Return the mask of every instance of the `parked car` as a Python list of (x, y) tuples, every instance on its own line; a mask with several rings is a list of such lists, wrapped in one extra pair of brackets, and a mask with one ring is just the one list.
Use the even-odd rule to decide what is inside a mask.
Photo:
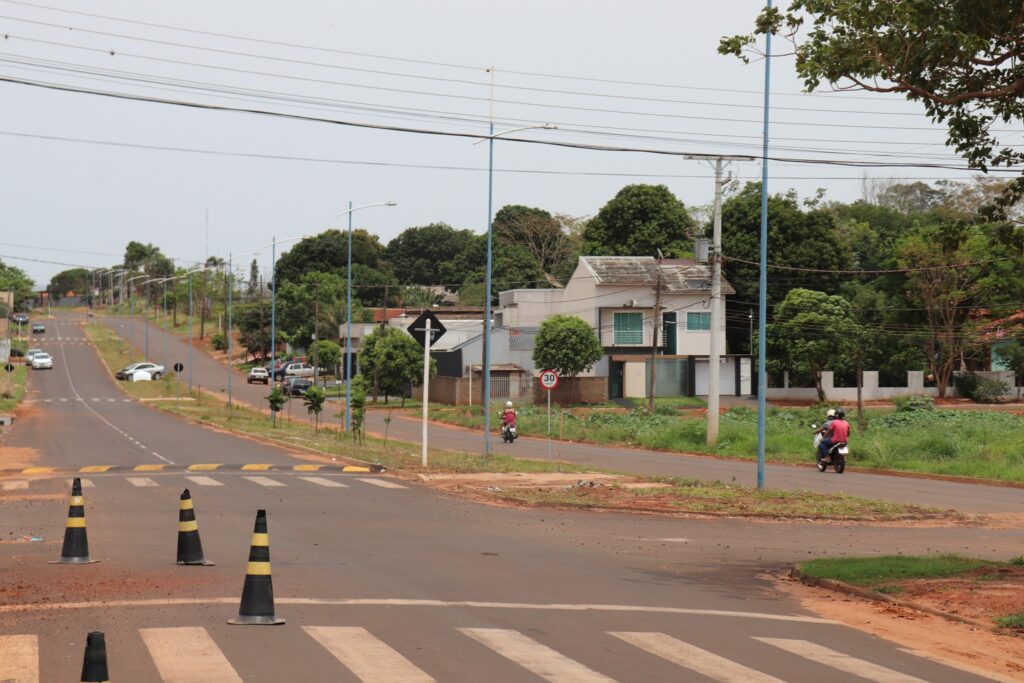
[(17, 325), (25, 325), (29, 323), (29, 316), (25, 313), (14, 313), (11, 317), (12, 322)]
[(31, 327), (32, 334), (44, 334), (46, 331), (45, 324), (41, 323), (34, 323)]
[(53, 369), (53, 358), (48, 353), (40, 352), (32, 356), (31, 365), (33, 369)]
[(310, 379), (296, 377), (294, 378), (288, 378), (293, 380), (287, 384), (287, 393), (292, 396), (304, 396), (308, 389), (309, 389), (313, 386), (313, 382)]
[(26, 351), (24, 355), (27, 363), (30, 363), (35, 354), (43, 353), (43, 350), (38, 348), (31, 348)]
[(307, 377), (313, 377), (315, 373), (315, 368), (310, 364), (302, 362), (294, 362), (287, 364), (284, 368), (284, 376)]
[(159, 380), (165, 372), (164, 366), (147, 362), (140, 362), (129, 365), (117, 372), (115, 376), (119, 379), (132, 381), (134, 373), (141, 371), (148, 373), (153, 380)]
[(251, 368), (247, 376), (247, 383), (250, 384), (258, 382), (265, 384), (269, 384), (270, 380), (270, 375), (267, 369), (263, 367), (258, 366)]

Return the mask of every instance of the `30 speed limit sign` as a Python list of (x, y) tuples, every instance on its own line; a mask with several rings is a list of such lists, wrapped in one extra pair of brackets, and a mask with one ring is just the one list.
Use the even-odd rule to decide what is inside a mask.
[(541, 373), (539, 380), (542, 387), (547, 390), (550, 391), (556, 388), (559, 382), (559, 377), (555, 371), (551, 370), (546, 370)]

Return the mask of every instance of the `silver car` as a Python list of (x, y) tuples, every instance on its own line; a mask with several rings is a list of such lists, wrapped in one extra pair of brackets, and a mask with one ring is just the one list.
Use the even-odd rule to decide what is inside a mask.
[(34, 354), (31, 360), (31, 365), (33, 369), (53, 369), (53, 359), (50, 354), (43, 352), (39, 352)]

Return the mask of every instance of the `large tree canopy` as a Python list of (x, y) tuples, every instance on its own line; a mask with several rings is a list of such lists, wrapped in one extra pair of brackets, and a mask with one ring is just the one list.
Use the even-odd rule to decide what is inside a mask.
[(687, 233), (694, 223), (685, 207), (665, 185), (649, 185), (637, 184), (624, 187), (587, 223), (584, 234), (584, 251), (590, 255), (656, 256), (659, 249), (667, 257), (680, 257), (691, 251), (692, 241)]
[(518, 246), (527, 250), (534, 258), (543, 272), (550, 273), (555, 271), (567, 261), (574, 261), (578, 253), (574, 253), (572, 241), (568, 232), (558, 216), (553, 216), (545, 210), (521, 205), (506, 205), (495, 215), (492, 225), (494, 240), (496, 244), (508, 246)]
[[(765, 8), (757, 18), (754, 34), (722, 38), (718, 51), (747, 59), (745, 52), (752, 50), (758, 34), (771, 33), (785, 37), (795, 45), (797, 71), (810, 91), (825, 82), (837, 89), (903, 93), (909, 100), (922, 101), (929, 117), (947, 125), (947, 142), (975, 168), (1008, 167), (1024, 162), (1024, 152), (1008, 143), (1004, 135), (1016, 135), (1024, 108), (1024, 7), (1020, 2), (965, 0), (888, 0), (884, 2), (860, 0), (791, 0), (787, 9)], [(1006, 219), (1003, 209), (1015, 203), (1024, 193), (1024, 178), (1018, 178), (988, 212), (989, 217)], [(1008, 132), (1002, 134), (995, 125), (1013, 124)]]
[(533, 359), (538, 368), (555, 370), (561, 377), (573, 377), (592, 368), (603, 357), (603, 349), (596, 333), (581, 317), (567, 315), (555, 315), (542, 322), (536, 338)]
[(461, 254), (474, 236), (470, 230), (457, 230), (444, 223), (436, 223), (421, 227), (412, 227), (405, 230), (389, 242), (386, 249), (386, 256), (392, 265), (396, 276), (401, 283), (422, 285), (461, 284), (465, 278), (465, 273), (455, 274), (457, 279), (450, 281), (445, 280), (443, 264), (457, 254)]
[(58, 300), (70, 292), (74, 292), (77, 296), (86, 296), (91, 290), (92, 272), (84, 268), (73, 268), (59, 272), (51, 278), (47, 288), (54, 300)]
[(33, 280), (22, 270), (16, 267), (7, 265), (0, 261), (0, 291), (9, 291), (13, 292), (14, 304), (15, 309), (19, 310), (23, 308), (23, 302), (30, 300), (34, 296), (33, 285)]
[[(275, 282), (299, 280), (302, 274), (315, 271), (322, 272), (342, 272), (346, 266), (348, 257), (347, 244), (348, 234), (335, 229), (331, 229), (300, 241), (286, 253), (279, 257), (276, 264), (274, 275)], [(381, 267), (384, 256), (384, 247), (380, 244), (378, 236), (370, 233), (363, 229), (355, 229), (352, 235), (352, 262), (374, 269)]]

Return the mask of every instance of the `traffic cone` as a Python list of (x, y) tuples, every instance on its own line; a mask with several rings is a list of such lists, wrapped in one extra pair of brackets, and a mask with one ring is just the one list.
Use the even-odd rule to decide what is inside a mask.
[(49, 563), (72, 563), (76, 564), (98, 562), (89, 558), (84, 502), (80, 478), (74, 478), (73, 483), (65, 534), (60, 560)]
[(210, 566), (215, 563), (205, 561), (191, 497), (189, 490), (185, 489), (180, 497), (179, 520), (177, 544), (177, 565), (197, 565)]
[(228, 621), (229, 624), (240, 625), (249, 625), (253, 624), (268, 625), (284, 624), (286, 620), (275, 618), (266, 515), (266, 511), (261, 509), (257, 512), (238, 617)]
[(88, 633), (85, 649), (81, 679), (82, 683), (109, 683), (109, 677), (107, 663), (104, 632), (97, 631)]

